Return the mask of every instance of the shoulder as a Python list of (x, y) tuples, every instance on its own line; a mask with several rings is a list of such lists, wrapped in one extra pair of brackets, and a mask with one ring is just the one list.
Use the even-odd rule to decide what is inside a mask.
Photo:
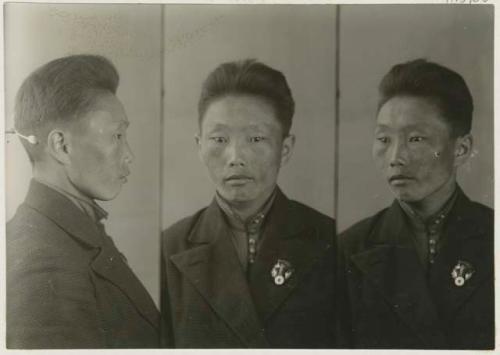
[(470, 201), (470, 207), (474, 218), (482, 222), (490, 224), (493, 224), (494, 218), (494, 210), (491, 208), (478, 202), (472, 201)]
[(204, 213), (208, 209), (205, 207), (193, 214), (187, 217), (181, 219), (173, 224), (162, 232), (162, 246), (170, 250), (177, 250), (181, 245), (185, 245), (187, 242), (187, 238), (190, 234), (193, 228)]
[(66, 269), (76, 265), (87, 265), (92, 253), (88, 251), (71, 237), (68, 233), (48, 217), (41, 212), (23, 203), (18, 209), (13, 218), (7, 223), (6, 234), (7, 264), (7, 272), (10, 274), (18, 272), (23, 272), (24, 269), (37, 270), (41, 270), (52, 264), (56, 271), (59, 266)]
[(462, 221), (468, 226), (468, 230), (486, 235), (491, 242), (493, 242), (494, 232), (494, 210), (487, 206), (475, 201), (467, 200), (467, 202), (459, 208), (457, 208), (457, 215), (455, 221)]
[(18, 209), (12, 219), (7, 223), (6, 232), (7, 248), (9, 248), (9, 254), (18, 249), (25, 252), (38, 246), (55, 244), (56, 248), (58, 244), (56, 240), (59, 234), (64, 233), (55, 223), (42, 213), (23, 203)]
[(364, 245), (366, 245), (368, 237), (372, 234), (373, 231), (386, 214), (389, 208), (384, 208), (373, 215), (369, 217), (363, 219), (354, 224), (341, 233), (339, 235), (339, 244), (342, 249), (347, 252), (352, 251), (358, 249), (362, 249)]
[(304, 204), (300, 202), (289, 199), (290, 218), (299, 218), (309, 225), (317, 228), (329, 230), (335, 230), (335, 220), (332, 218), (320, 212), (315, 209)]

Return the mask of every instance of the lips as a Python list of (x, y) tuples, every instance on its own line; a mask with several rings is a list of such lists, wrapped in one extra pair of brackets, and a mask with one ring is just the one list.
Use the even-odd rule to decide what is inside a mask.
[(251, 180), (252, 178), (250, 176), (246, 175), (234, 174), (236, 175), (231, 175), (224, 179), (226, 181), (232, 181), (247, 180)]
[(410, 181), (415, 180), (413, 177), (406, 175), (401, 174), (397, 174), (389, 177), (389, 183), (404, 183)]
[(125, 183), (129, 180), (127, 178), (130, 173), (127, 173), (125, 174), (119, 177), (121, 178), (118, 178), (123, 182), (121, 183)]
[(244, 183), (248, 182), (252, 180), (252, 177), (248, 176), (249, 175), (238, 174), (234, 174), (225, 178), (224, 181), (228, 183), (236, 184), (240, 183)]

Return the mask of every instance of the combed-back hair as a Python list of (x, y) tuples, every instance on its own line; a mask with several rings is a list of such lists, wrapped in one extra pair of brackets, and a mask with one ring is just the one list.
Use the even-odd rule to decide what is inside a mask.
[(378, 112), (389, 99), (398, 96), (414, 96), (428, 99), (431, 103), (435, 104), (451, 129), (452, 135), (456, 137), (470, 133), (472, 120), (473, 104), (473, 100), (470, 92), (464, 80), (461, 75), (441, 65), (422, 59), (417, 59), (408, 62), (395, 65), (390, 70), (383, 78), (379, 87), (379, 95)]
[(203, 84), (198, 105), (199, 124), (201, 128), (203, 118), (209, 105), (216, 100), (228, 95), (250, 95), (259, 97), (266, 101), (273, 107), (276, 117), (281, 125), (284, 136), (288, 135), (292, 124), (292, 119), (295, 107), (295, 103), (290, 89), (283, 73), (253, 59), (247, 59), (245, 60), (223, 63), (210, 73)]
[[(16, 130), (23, 135), (34, 135), (38, 141), (38, 145), (45, 145), (47, 136), (51, 129), (62, 123), (66, 123), (76, 120), (91, 109), (98, 97), (106, 93), (115, 94), (119, 81), (119, 75), (115, 67), (107, 58), (96, 55), (73, 55), (53, 60), (35, 70), (25, 79), (17, 93), (15, 104), (14, 121)], [(32, 163), (42, 150), (22, 140)]]

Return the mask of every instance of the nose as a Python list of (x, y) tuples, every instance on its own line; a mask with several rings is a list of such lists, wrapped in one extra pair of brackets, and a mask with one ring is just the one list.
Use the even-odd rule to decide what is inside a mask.
[(407, 143), (403, 140), (396, 140), (391, 146), (389, 149), (389, 163), (390, 167), (403, 166), (407, 164), (408, 160), (408, 152), (406, 144)]
[(127, 164), (131, 164), (135, 158), (135, 156), (131, 149), (130, 144), (129, 146), (128, 140), (125, 144), (125, 150), (124, 159)]
[(236, 166), (244, 167), (246, 166), (245, 151), (246, 147), (245, 149), (244, 143), (239, 142), (235, 140), (234, 139), (232, 143), (228, 145), (227, 150), (227, 161), (229, 166), (232, 167), (238, 167)]

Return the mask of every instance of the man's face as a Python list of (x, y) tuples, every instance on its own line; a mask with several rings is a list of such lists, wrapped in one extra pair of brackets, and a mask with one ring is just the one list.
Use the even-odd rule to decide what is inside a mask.
[(455, 154), (456, 140), (451, 135), (451, 131), (441, 114), (438, 108), (429, 101), (423, 98), (407, 96), (399, 96), (391, 99), (382, 106), (378, 114), (373, 147), (373, 157), (377, 166), (382, 172), (387, 180), (392, 191), (398, 199), (408, 202), (419, 202), (438, 193), (443, 188), (454, 182), (456, 169)]
[(116, 197), (130, 172), (129, 168), (133, 155), (127, 141), (126, 132), (129, 123), (123, 107), (119, 100), (113, 94), (105, 94), (98, 99), (93, 109), (82, 117), (70, 129), (70, 163), (67, 169), (68, 176), (71, 182), (80, 193), (89, 198), (100, 200), (110, 200)]
[(234, 205), (259, 207), (270, 196), (276, 185), (279, 169), (289, 158), (293, 146), (294, 136), (283, 137), (283, 133), (272, 106), (264, 100), (255, 96), (226, 96), (211, 103), (204, 116), (200, 127), (201, 132), (197, 139), (201, 159), (207, 167), (211, 178), (219, 194), (230, 203)]

